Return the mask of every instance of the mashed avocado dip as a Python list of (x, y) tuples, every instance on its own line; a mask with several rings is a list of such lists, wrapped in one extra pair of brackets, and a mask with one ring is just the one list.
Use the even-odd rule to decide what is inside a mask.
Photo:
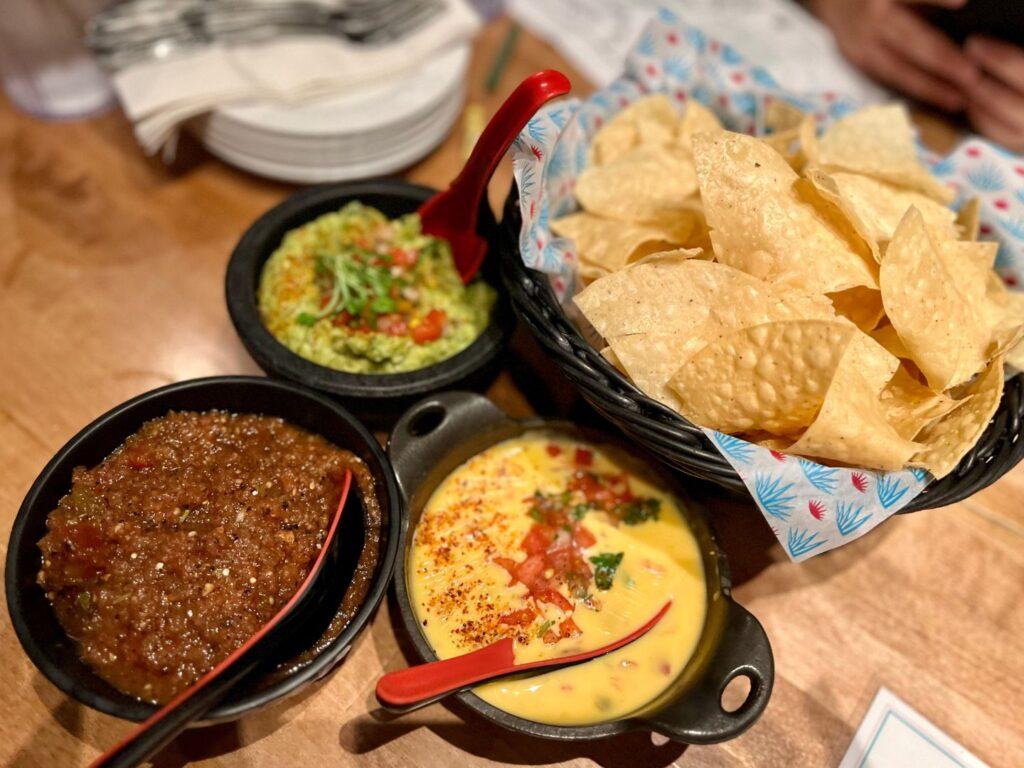
[(392, 221), (375, 209), (353, 201), (337, 212), (328, 213), (288, 233), (263, 268), (258, 294), (262, 322), (277, 339), (300, 356), (326, 367), (353, 373), (399, 373), (423, 368), (452, 356), (469, 346), (487, 326), (496, 295), (492, 287), (478, 280), (464, 286), (455, 268), (448, 242), (421, 233), (419, 217), (414, 213)]

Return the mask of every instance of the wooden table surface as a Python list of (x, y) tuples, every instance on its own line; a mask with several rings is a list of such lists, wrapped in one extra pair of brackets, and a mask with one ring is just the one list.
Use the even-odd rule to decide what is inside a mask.
[[(574, 745), (523, 738), (438, 704), (399, 720), (381, 716), (371, 693), (378, 673), (404, 666), (385, 604), (336, 673), (313, 691), (232, 724), (184, 734), (159, 757), (157, 765), (288, 766), (364, 764), (378, 766), (546, 765), (659, 766), (668, 765), (835, 766), (878, 688), (884, 684), (989, 764), (1010, 766), (1024, 762), (1024, 610), (1024, 469), (1019, 468), (966, 502), (938, 510), (897, 517), (855, 543), (798, 566), (788, 562), (755, 509), (704, 494), (714, 511), (736, 580), (735, 598), (761, 619), (773, 643), (777, 673), (773, 697), (762, 719), (742, 737), (718, 746), (654, 745), (648, 734), (635, 733), (604, 742)], [(252, 220), (292, 190), (228, 167), (192, 147), (172, 170), (141, 154), (123, 117), (116, 113), (87, 121), (45, 124), (17, 113), (0, 99), (0, 514), (6, 532), (30, 483), (51, 455), (79, 428), (107, 409), (146, 389), (201, 375), (259, 372), (236, 337), (223, 304), (223, 274), (231, 247)], [(0, 764), (16, 766), (84, 765), (126, 730), (126, 724), (73, 702), (48, 683), (23, 655), (4, 609), (0, 627)], [(590, 88), (550, 47), (524, 33), (495, 96), (483, 95), (482, 81), (508, 24), (500, 20), (483, 30), (470, 73), (470, 95), (492, 109), (520, 78), (537, 69), (561, 65), (581, 93)], [(506, 370), (488, 393), (516, 416), (538, 409), (584, 412), (566, 383), (545, 371), (546, 389), (531, 388), (529, 400)], [(460, 168), (459, 132), (407, 174), (415, 181), (444, 186)], [(511, 372), (544, 362), (522, 333), (513, 346)], [(940, 150), (952, 141), (952, 131), (937, 120), (921, 120), (926, 139)], [(495, 202), (506, 192), (511, 172), (504, 166), (491, 191)]]

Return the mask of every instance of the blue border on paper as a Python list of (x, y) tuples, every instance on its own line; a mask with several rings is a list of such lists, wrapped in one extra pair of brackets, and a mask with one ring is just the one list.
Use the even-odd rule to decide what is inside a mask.
[(967, 768), (964, 764), (929, 736), (892, 709), (887, 709), (883, 718), (872, 739), (858, 764), (858, 768), (862, 768), (865, 764), (869, 756), (888, 720), (891, 716), (897, 719), (932, 746), (956, 765), (962, 768)]

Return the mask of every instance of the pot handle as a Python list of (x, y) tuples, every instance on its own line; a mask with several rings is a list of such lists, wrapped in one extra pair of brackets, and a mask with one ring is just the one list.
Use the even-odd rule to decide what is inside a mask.
[(408, 502), (411, 490), (417, 488), (437, 462), (451, 447), (456, 446), (494, 425), (511, 420), (509, 416), (485, 397), (472, 392), (452, 391), (430, 396), (416, 403), (403, 414), (395, 425), (388, 439), (387, 452), (393, 466), (402, 493)]
[[(761, 624), (751, 613), (730, 599), (729, 612), (721, 641), (701, 679), (678, 700), (659, 711), (642, 719), (656, 731), (672, 739), (691, 744), (717, 743), (736, 737), (751, 726), (760, 717), (770, 698), (774, 677), (774, 661), (769, 640)], [(731, 680), (745, 675), (750, 683), (750, 689), (744, 702), (734, 711), (726, 711), (721, 704), (722, 693)]]

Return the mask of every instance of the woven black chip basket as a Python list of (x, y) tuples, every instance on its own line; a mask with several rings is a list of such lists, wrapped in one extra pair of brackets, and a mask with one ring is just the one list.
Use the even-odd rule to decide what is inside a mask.
[[(746, 489), (737, 473), (699, 428), (674, 411), (644, 394), (623, 376), (587, 342), (561, 308), (546, 274), (524, 267), (519, 250), (520, 214), (517, 188), (513, 182), (498, 234), (497, 252), (502, 260), (502, 275), (514, 309), (541, 346), (579, 390), (585, 400), (629, 437), (649, 449), (676, 470), (717, 484), (733, 492), (745, 494)], [(1020, 439), (1024, 410), (1024, 377), (1017, 375), (1006, 381), (1002, 402), (981, 439), (949, 475), (928, 485), (902, 512), (941, 507), (962, 500), (996, 481), (1024, 458), (1024, 439)]]

